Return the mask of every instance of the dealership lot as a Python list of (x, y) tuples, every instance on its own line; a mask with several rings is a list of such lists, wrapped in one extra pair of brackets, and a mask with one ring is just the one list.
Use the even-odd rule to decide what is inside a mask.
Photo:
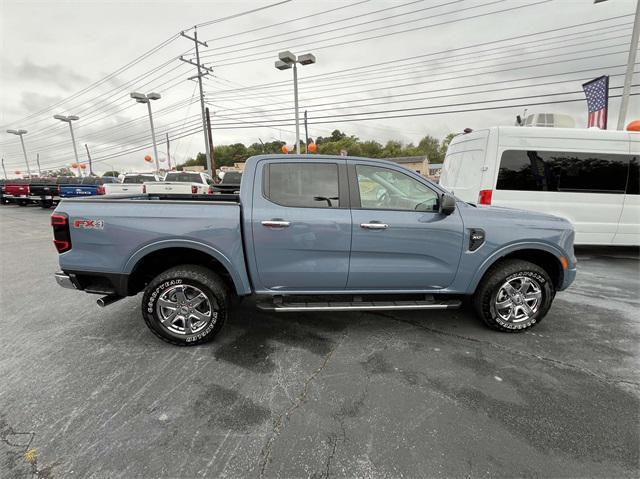
[(578, 278), (570, 290), (559, 294), (548, 317), (530, 332), (512, 335), (488, 331), (470, 311), (307, 314), (278, 315), (259, 312), (250, 304), (240, 304), (215, 342), (193, 348), (180, 348), (163, 343), (149, 332), (140, 317), (140, 297), (128, 298), (101, 310), (92, 296), (59, 288), (51, 276), (58, 268), (48, 220), (51, 211), (33, 207), (4, 206), (0, 208), (0, 305), (0, 477), (200, 477), (205, 476), (248, 477), (409, 477), (548, 476), (637, 477), (639, 468), (640, 354), (640, 274), (637, 249), (580, 248)]

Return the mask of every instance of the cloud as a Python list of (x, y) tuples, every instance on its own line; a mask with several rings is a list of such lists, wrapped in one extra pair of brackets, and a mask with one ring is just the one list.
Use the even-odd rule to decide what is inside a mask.
[(15, 72), (16, 77), (33, 81), (51, 83), (65, 90), (71, 90), (80, 84), (85, 84), (89, 82), (88, 78), (71, 70), (71, 69), (61, 64), (45, 65), (40, 65), (33, 63), (29, 60), (25, 59), (17, 68)]

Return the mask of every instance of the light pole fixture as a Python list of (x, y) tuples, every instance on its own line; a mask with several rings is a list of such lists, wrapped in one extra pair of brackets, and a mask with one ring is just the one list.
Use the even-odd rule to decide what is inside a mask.
[(16, 130), (12, 129), (8, 129), (10, 130), (6, 130), (7, 133), (16, 135), (20, 137), (21, 144), (27, 169), (27, 172), (30, 179), (31, 175), (28, 160), (25, 146), (23, 138), (23, 135), (28, 134), (27, 130), (21, 129)]
[[(79, 164), (79, 160), (76, 143), (72, 126), (72, 122), (78, 120), (80, 117), (73, 115), (64, 116), (64, 115), (57, 114), (52, 117), (55, 119), (68, 123), (70, 130), (74, 153), (75, 157), (75, 161)], [(81, 175), (82, 177), (82, 172)]]
[(151, 100), (157, 100), (161, 98), (161, 94), (153, 92), (146, 94), (141, 93), (137, 92), (130, 93), (130, 97), (134, 99), (139, 103), (147, 104), (150, 123), (153, 144), (155, 164), (156, 164), (156, 173), (159, 173), (159, 163), (157, 146), (154, 127), (152, 113), (151, 104)]
[(297, 72), (297, 64), (308, 65), (316, 63), (316, 59), (314, 55), (309, 53), (297, 57), (290, 51), (279, 52), (278, 57), (280, 59), (275, 62), (275, 67), (279, 70), (285, 70), (293, 68), (294, 86), (295, 123), (296, 131), (296, 153), (300, 155), (300, 138), (298, 95)]

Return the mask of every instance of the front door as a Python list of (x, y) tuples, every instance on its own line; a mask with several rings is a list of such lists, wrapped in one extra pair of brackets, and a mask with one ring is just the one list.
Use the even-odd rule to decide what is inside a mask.
[(438, 212), (440, 195), (436, 189), (397, 168), (357, 164), (349, 167), (351, 189), (356, 190), (352, 197), (352, 250), (347, 288), (357, 290), (429, 290), (446, 288), (454, 279), (461, 255), (463, 239), (463, 224), (458, 210), (447, 216)]
[(286, 291), (314, 291), (344, 289), (347, 281), (351, 235), (351, 215), (347, 202), (346, 162), (342, 160), (304, 160), (261, 162), (254, 188), (262, 188), (262, 193), (254, 192), (252, 219), (253, 238), (258, 275), (263, 288)]

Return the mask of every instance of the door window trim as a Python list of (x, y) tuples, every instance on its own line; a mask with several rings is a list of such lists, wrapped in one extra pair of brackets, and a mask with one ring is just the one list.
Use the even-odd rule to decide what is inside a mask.
[(410, 212), (424, 214), (438, 214), (439, 210), (431, 211), (423, 211), (403, 209), (381, 208), (368, 208), (362, 207), (359, 188), (356, 166), (360, 165), (370, 167), (375, 167), (406, 175), (408, 177), (418, 182), (433, 192), (437, 199), (437, 206), (439, 207), (442, 193), (435, 189), (425, 182), (420, 181), (404, 172), (384, 166), (367, 164), (368, 163), (349, 163), (347, 166), (348, 179), (349, 183), (349, 192), (351, 207), (351, 209), (374, 211), (383, 211)]
[[(261, 195), (264, 200), (272, 204), (285, 208), (325, 209), (327, 210), (346, 209), (350, 209), (349, 190), (347, 180), (347, 170), (345, 162), (319, 161), (310, 160), (306, 161), (282, 161), (276, 160), (267, 162), (262, 165), (262, 182)], [(297, 165), (301, 164), (326, 165), (333, 165), (337, 167), (338, 175), (338, 189), (339, 205), (337, 208), (325, 206), (294, 206), (281, 204), (268, 197), (267, 193), (270, 185), (270, 168), (272, 164), (284, 164)]]

